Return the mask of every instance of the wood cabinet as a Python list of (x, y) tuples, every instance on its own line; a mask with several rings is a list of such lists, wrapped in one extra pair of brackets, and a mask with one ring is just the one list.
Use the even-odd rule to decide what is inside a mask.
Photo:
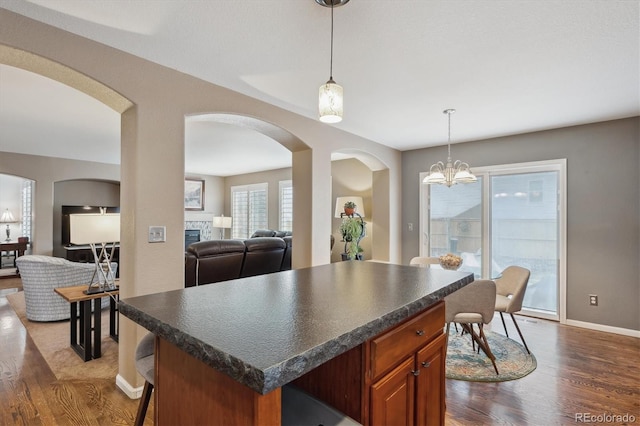
[(444, 322), (444, 302), (437, 304), (363, 344), (337, 357), (296, 380), (294, 384), (365, 425), (443, 425), (445, 408), (445, 371), (446, 339), (443, 332)]

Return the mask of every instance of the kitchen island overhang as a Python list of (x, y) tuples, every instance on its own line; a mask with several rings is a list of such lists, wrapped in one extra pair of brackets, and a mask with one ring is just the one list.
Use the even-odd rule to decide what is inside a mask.
[(294, 270), (130, 298), (120, 301), (119, 312), (193, 357), (258, 393), (264, 395), (292, 381), (337, 356), (361, 344), (442, 300), (446, 296), (473, 281), (474, 274), (373, 262), (350, 261)]

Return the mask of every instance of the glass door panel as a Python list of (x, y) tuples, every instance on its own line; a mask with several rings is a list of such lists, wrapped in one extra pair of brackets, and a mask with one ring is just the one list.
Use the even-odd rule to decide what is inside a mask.
[[(460, 256), (463, 261), (460, 271), (473, 272), (476, 278), (480, 278), (482, 274), (482, 183), (482, 177), (479, 177), (477, 182), (470, 184), (461, 184), (450, 187), (438, 185), (424, 186), (430, 197), (429, 232), (428, 236), (429, 252), (428, 256), (437, 257), (450, 253)], [(439, 268), (439, 264), (432, 267)]]
[(491, 176), (490, 242), (492, 263), (489, 276), (496, 277), (509, 265), (517, 265), (529, 269), (531, 273), (523, 304), (525, 308), (553, 313), (557, 313), (558, 291), (559, 228), (558, 223), (558, 172), (542, 172)]

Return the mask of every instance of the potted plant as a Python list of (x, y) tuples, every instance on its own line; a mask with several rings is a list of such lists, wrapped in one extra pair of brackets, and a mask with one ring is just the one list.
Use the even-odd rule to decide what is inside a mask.
[(357, 207), (357, 205), (352, 201), (347, 201), (344, 205), (344, 213), (348, 216), (353, 216)]
[(361, 218), (350, 216), (348, 217), (344, 217), (340, 227), (340, 231), (344, 242), (345, 240), (345, 251), (342, 255), (344, 260), (348, 259), (352, 260), (356, 259), (361, 260), (363, 251), (359, 245), (360, 240), (364, 237), (365, 225)]

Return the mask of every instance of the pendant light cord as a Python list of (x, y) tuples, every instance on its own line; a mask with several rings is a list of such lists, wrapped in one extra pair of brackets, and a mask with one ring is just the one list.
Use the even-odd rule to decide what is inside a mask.
[(332, 76), (332, 72), (333, 52), (333, 42), (334, 22), (333, 12), (334, 6), (334, 0), (331, 0), (331, 37), (330, 58), (330, 80), (333, 80)]

